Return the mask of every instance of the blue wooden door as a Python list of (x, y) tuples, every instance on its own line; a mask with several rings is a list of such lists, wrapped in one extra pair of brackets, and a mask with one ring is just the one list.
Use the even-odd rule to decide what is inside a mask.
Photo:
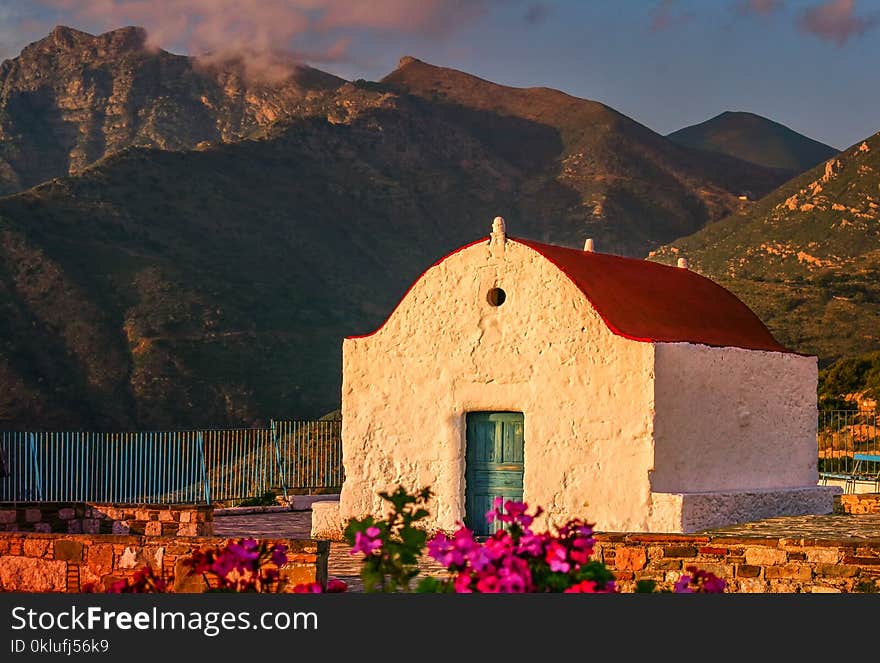
[(523, 482), (524, 418), (522, 413), (508, 412), (473, 412), (466, 415), (466, 507), (465, 522), (477, 535), (487, 535), (497, 529), (497, 524), (489, 525), (484, 516), (491, 509), (494, 498), (500, 496), (506, 501), (510, 499), (521, 501), (523, 497)]

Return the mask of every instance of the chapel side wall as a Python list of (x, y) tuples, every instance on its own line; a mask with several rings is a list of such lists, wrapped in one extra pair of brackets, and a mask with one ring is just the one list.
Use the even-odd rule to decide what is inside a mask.
[[(417, 282), (383, 328), (371, 337), (348, 339), (343, 343), (342, 436), (346, 479), (339, 498), (341, 518), (381, 513), (379, 490), (430, 485), (437, 495), (431, 507), (431, 528), (451, 529), (464, 517), (465, 473), (465, 414), (470, 411), (522, 411), (525, 419), (524, 500), (544, 508), (551, 523), (580, 515), (604, 529), (639, 530), (646, 528), (651, 500), (648, 472), (653, 464), (653, 346), (612, 335), (580, 291), (558, 269), (533, 250), (509, 240), (503, 247), (480, 244), (464, 250), (433, 267)], [(486, 301), (486, 292), (496, 284), (508, 294), (504, 305), (492, 308)]]
[(663, 493), (788, 488), (817, 486), (816, 407), (817, 359), (789, 353), (756, 351), (681, 343), (656, 345), (655, 420), (655, 465), (651, 480), (653, 491)]

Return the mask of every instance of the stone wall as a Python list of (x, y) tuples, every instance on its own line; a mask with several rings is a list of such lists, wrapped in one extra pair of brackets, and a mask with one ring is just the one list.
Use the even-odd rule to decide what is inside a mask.
[[(191, 538), (107, 535), (81, 535), (9, 532), (0, 534), (0, 592), (60, 592), (77, 593), (88, 589), (88, 585), (94, 585), (94, 591), (103, 592), (115, 581), (130, 575), (147, 564), (167, 578), (174, 577), (173, 591), (185, 593), (199, 593), (206, 589), (204, 578), (187, 573), (184, 559), (196, 548), (223, 547), (231, 539), (215, 537), (195, 537)], [(281, 575), (288, 583), (288, 590), (298, 583), (326, 582), (329, 545), (326, 541), (271, 539), (270, 543), (281, 543), (288, 546), (287, 561), (281, 568)]]
[(880, 493), (862, 493), (858, 494), (844, 494), (835, 499), (835, 512), (839, 513), (854, 514), (880, 514)]
[(596, 557), (605, 562), (614, 573), (623, 591), (632, 591), (639, 579), (656, 580), (661, 589), (670, 589), (691, 564), (727, 580), (729, 593), (819, 593), (880, 592), (880, 539), (845, 538), (837, 539), (773, 538), (659, 534), (597, 534)]
[(40, 502), (20, 503), (0, 503), (0, 532), (18, 532), (107, 534), (161, 536), (213, 536), (213, 507), (208, 505), (163, 505), (64, 503)]

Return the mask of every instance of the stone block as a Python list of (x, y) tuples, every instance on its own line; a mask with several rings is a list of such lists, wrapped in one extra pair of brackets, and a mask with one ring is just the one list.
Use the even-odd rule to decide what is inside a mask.
[(59, 519), (64, 520), (70, 520), (76, 517), (76, 513), (74, 508), (62, 508), (58, 510), (58, 515)]
[(31, 557), (41, 558), (47, 555), (49, 548), (50, 540), (42, 538), (26, 538), (23, 543), (23, 552), (24, 556)]
[(808, 581), (812, 579), (812, 571), (811, 567), (803, 564), (786, 564), (778, 566), (770, 566), (765, 568), (765, 578), (769, 580), (780, 579), (789, 579), (801, 581)]
[(0, 511), (0, 524), (8, 524), (17, 522), (17, 511), (14, 509), (5, 509)]
[(313, 503), (312, 510), (311, 538), (316, 539), (343, 540), (343, 524), (340, 513), (338, 501), (325, 501)]
[(818, 585), (814, 585), (810, 590), (811, 593), (831, 593), (838, 594), (842, 591), (838, 588), (827, 586)]
[(193, 512), (186, 510), (181, 510), (179, 516), (179, 523), (188, 523), (192, 520)]
[(666, 546), (663, 551), (663, 556), (667, 558), (691, 558), (697, 556), (697, 548), (693, 546)]
[(67, 527), (68, 533), (73, 534), (82, 534), (82, 523), (80, 519), (72, 519), (67, 522)]
[(67, 539), (63, 539), (54, 541), (54, 559), (75, 562), (81, 562), (83, 558), (83, 544), (78, 541)]
[(812, 563), (827, 564), (836, 564), (840, 559), (841, 555), (839, 551), (835, 549), (819, 548), (813, 549), (805, 549), (804, 551), (807, 561)]
[(25, 521), (29, 523), (34, 523), (39, 522), (43, 519), (43, 515), (41, 509), (37, 508), (26, 508), (24, 513), (25, 517)]
[(191, 537), (199, 535), (197, 523), (179, 523), (176, 534), (178, 536), (186, 536)]
[(787, 555), (785, 551), (780, 549), (765, 547), (751, 547), (745, 549), (745, 558), (748, 565), (767, 566), (785, 564), (787, 560)]
[(174, 521), (175, 519), (170, 509), (163, 509), (158, 512), (158, 520), (163, 522), (167, 522)]
[(143, 565), (142, 562), (142, 557), (139, 557), (138, 552), (135, 548), (130, 547), (126, 547), (122, 553), (117, 559), (116, 563), (116, 567), (120, 569), (133, 569)]
[(162, 524), (158, 521), (149, 521), (145, 523), (144, 534), (147, 536), (161, 536), (162, 532)]
[(741, 564), (736, 567), (736, 577), (743, 578), (757, 578), (761, 576), (762, 567), (754, 565)]
[(33, 531), (39, 533), (51, 533), (52, 529), (50, 523), (42, 522), (38, 523), (35, 523), (33, 527)]
[(681, 570), (683, 565), (682, 559), (663, 559), (652, 562), (650, 566), (653, 570), (663, 571), (674, 570)]
[(859, 567), (850, 565), (834, 564), (819, 564), (816, 568), (817, 575), (830, 578), (847, 578), (859, 576), (860, 571)]
[(64, 592), (67, 587), (67, 563), (59, 560), (51, 560), (12, 556), (2, 556), (0, 560), (0, 590), (8, 592)]
[(112, 531), (113, 535), (126, 535), (130, 534), (130, 528), (128, 522), (124, 521), (113, 522)]
[(142, 556), (146, 563), (150, 565), (155, 572), (161, 572), (163, 568), (165, 553), (165, 547), (161, 546), (147, 546), (143, 548)]
[(82, 527), (83, 533), (92, 534), (99, 534), (100, 532), (101, 521), (99, 519), (91, 518), (84, 518), (82, 521)]
[(113, 544), (93, 544), (88, 549), (86, 563), (92, 573), (99, 577), (113, 571)]
[(645, 549), (641, 547), (622, 546), (615, 550), (615, 563), (614, 567), (619, 570), (637, 571), (643, 569), (647, 563), (647, 553)]
[(767, 593), (767, 584), (764, 580), (744, 578), (739, 580), (738, 581), (738, 592), (743, 593)]

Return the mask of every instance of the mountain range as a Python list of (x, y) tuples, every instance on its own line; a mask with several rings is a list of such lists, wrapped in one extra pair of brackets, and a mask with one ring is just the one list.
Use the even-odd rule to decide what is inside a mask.
[[(317, 417), (339, 405), (341, 337), (376, 328), (421, 271), (441, 255), (486, 233), (493, 216), (502, 214), (513, 234), (576, 247), (592, 236), (601, 250), (635, 256), (671, 257), (680, 237), (759, 215), (765, 201), (753, 202), (787, 181), (792, 171), (669, 140), (607, 106), (547, 88), (511, 88), (407, 57), (382, 81), (348, 81), (299, 65), (270, 80), (252, 76), (245, 61), (205, 62), (147, 47), (143, 30), (127, 27), (97, 36), (61, 27), (0, 66), (0, 180), (8, 195), (0, 201), (0, 424), (6, 427), (167, 428), (248, 425), (269, 417)], [(688, 244), (700, 269), (716, 266)]]

